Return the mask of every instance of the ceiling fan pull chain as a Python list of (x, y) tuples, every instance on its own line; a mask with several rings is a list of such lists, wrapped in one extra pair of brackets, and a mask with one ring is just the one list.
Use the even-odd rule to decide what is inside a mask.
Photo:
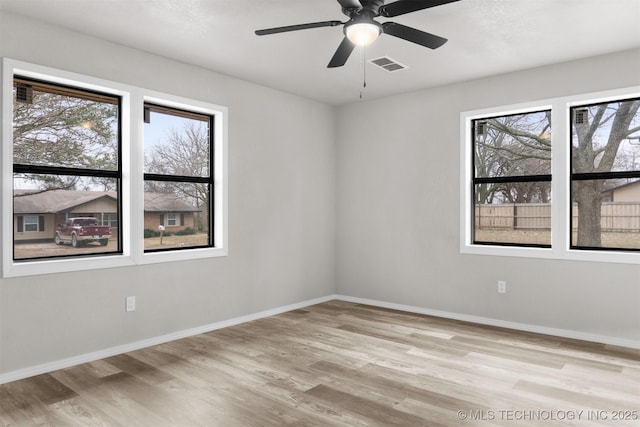
[(366, 46), (363, 46), (362, 50), (363, 50), (362, 60), (363, 74), (363, 88), (365, 88), (367, 87), (366, 76)]
[(360, 99), (364, 98), (363, 97), (363, 90), (367, 88), (366, 75), (366, 46), (362, 46), (362, 51), (361, 49), (362, 54), (361, 57), (362, 61), (363, 79), (363, 88), (364, 89), (360, 91)]

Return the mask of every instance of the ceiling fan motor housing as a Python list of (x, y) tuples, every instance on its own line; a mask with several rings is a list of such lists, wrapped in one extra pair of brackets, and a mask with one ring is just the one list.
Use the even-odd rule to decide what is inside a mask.
[(374, 17), (379, 16), (379, 10), (384, 4), (386, 0), (370, 0), (361, 2), (362, 6), (356, 8), (346, 7), (342, 7), (342, 13), (352, 19), (353, 19), (359, 16), (368, 15), (371, 19)]
[(376, 26), (378, 29), (378, 35), (384, 31), (382, 25), (374, 20), (375, 17), (379, 16), (379, 8), (385, 4), (385, 0), (370, 0), (367, 2), (361, 1), (362, 7), (358, 8), (343, 8), (343, 13), (351, 19), (343, 25), (343, 33), (347, 36), (350, 27), (357, 24), (370, 24)]

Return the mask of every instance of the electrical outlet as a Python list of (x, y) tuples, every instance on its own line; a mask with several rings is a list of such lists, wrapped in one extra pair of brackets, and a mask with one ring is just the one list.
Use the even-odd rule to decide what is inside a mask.
[(498, 286), (497, 291), (502, 294), (506, 293), (506, 282), (504, 281), (498, 281)]
[(126, 312), (136, 311), (136, 297), (134, 296), (128, 296), (130, 297), (126, 297), (126, 309), (125, 307)]

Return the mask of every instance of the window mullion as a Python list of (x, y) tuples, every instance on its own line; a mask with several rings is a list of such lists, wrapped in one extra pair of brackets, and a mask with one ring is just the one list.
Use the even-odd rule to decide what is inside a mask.
[(551, 137), (552, 154), (551, 159), (551, 169), (553, 178), (551, 186), (552, 190), (551, 211), (551, 237), (552, 251), (559, 256), (565, 253), (568, 248), (570, 239), (570, 166), (569, 125), (569, 114), (564, 102), (557, 101), (552, 105), (551, 118), (554, 128)]

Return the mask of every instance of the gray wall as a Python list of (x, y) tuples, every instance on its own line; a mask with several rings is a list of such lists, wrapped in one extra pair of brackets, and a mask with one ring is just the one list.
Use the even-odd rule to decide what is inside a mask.
[[(331, 107), (173, 61), (59, 29), (4, 13), (0, 21), (0, 55), (229, 107), (229, 177), (230, 255), (223, 258), (0, 280), (0, 374), (40, 364), (100, 350), (294, 303), (334, 293), (335, 169), (335, 112)], [(137, 295), (137, 311), (124, 313), (124, 298), (128, 295)]]
[[(640, 265), (556, 261), (464, 255), (459, 255), (459, 113), (466, 110), (640, 84), (639, 51), (542, 68), (373, 101), (335, 108), (152, 55), (6, 14), (0, 17), (0, 55), (222, 105), (229, 106), (230, 158), (230, 256), (223, 258), (0, 280), (0, 374), (336, 293), (451, 312), (631, 339), (640, 341)], [(124, 297), (137, 295), (137, 312), (124, 313)], [(498, 279), (508, 281), (508, 294), (499, 296), (494, 291)]]
[[(419, 92), (348, 105), (339, 109), (337, 168), (337, 293), (346, 295), (429, 309), (636, 341), (640, 341), (640, 265), (463, 255), (459, 251), (460, 170), (460, 113), (464, 111), (631, 86), (640, 84), (640, 50), (635, 50), (612, 55), (507, 74)], [(498, 279), (507, 281), (508, 293), (500, 296), (496, 291)]]

